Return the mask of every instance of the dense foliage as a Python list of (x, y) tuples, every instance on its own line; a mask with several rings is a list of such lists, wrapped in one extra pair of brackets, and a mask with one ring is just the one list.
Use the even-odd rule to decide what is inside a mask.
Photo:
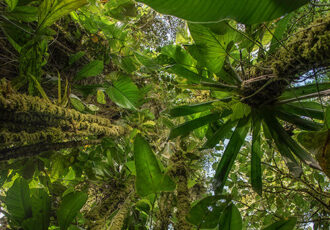
[(0, 186), (0, 229), (42, 230), (47, 229), (119, 229), (223, 229), (228, 230), (251, 229), (330, 229), (330, 186), (330, 103), (330, 25), (329, 4), (325, 1), (292, 0), (288, 1), (266, 0), (143, 0), (136, 2), (131, 0), (0, 0)]

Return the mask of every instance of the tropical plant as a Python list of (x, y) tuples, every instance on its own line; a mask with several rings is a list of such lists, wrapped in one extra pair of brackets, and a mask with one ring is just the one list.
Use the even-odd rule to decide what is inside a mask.
[(0, 229), (181, 229), (315, 229), (327, 229), (329, 225), (329, 156), (330, 119), (329, 93), (329, 4), (325, 1), (296, 0), (288, 2), (272, 0), (254, 1), (198, 0), (141, 0), (139, 4), (131, 0), (43, 0), (37, 1), (15, 0), (0, 1), (0, 63), (2, 74), (0, 91)]

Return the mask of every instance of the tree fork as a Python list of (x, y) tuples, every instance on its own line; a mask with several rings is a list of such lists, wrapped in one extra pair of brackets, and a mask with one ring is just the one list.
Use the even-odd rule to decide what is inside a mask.
[(277, 97), (282, 94), (286, 87), (292, 82), (298, 79), (303, 74), (313, 69), (328, 68), (330, 64), (330, 13), (326, 16), (313, 21), (308, 28), (301, 29), (297, 32), (285, 43), (282, 46), (274, 55), (249, 70), (250, 79), (243, 81), (241, 89), (242, 102), (257, 107), (265, 103), (273, 103)]

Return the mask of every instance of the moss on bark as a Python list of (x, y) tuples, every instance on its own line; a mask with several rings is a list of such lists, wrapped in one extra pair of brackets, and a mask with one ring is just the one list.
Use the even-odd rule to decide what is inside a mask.
[[(60, 143), (74, 141), (80, 141), (92, 136), (119, 136), (125, 133), (123, 127), (112, 124), (110, 120), (105, 118), (93, 115), (81, 113), (75, 110), (61, 107), (54, 104), (47, 100), (37, 97), (20, 94), (13, 90), (9, 83), (3, 79), (0, 83), (0, 141), (2, 144), (0, 149), (16, 147), (40, 143), (41, 144)], [(12, 155), (6, 155), (7, 158)], [(15, 155), (15, 158), (20, 156)]]
[(188, 187), (188, 171), (187, 160), (185, 156), (185, 148), (183, 140), (178, 140), (177, 145), (180, 149), (176, 151), (174, 155), (171, 158), (171, 176), (175, 179), (177, 186), (176, 190), (177, 210), (176, 215), (178, 222), (174, 225), (175, 230), (190, 230), (192, 227), (190, 223), (186, 219), (187, 216), (190, 210), (190, 195)]
[(269, 56), (267, 60), (258, 63), (256, 67), (249, 69), (248, 74), (249, 78), (242, 82), (241, 91), (242, 102), (250, 105), (256, 107), (274, 102), (278, 96), (280, 96), (288, 85), (293, 81), (298, 79), (303, 74), (311, 70), (322, 68), (328, 68), (330, 65), (330, 13), (326, 17), (318, 18), (308, 27), (300, 30), (289, 38), (287, 42), (282, 42), (283, 46), (279, 48), (275, 54)]

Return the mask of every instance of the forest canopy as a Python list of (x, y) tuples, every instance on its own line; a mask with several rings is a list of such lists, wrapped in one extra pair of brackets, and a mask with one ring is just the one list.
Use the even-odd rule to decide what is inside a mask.
[(144, 230), (200, 230), (204, 229), (235, 230), (247, 229), (280, 230), (306, 229), (321, 230), (330, 228), (330, 25), (329, 2), (324, 0), (166, 0), (0, 0), (0, 229), (51, 230)]

